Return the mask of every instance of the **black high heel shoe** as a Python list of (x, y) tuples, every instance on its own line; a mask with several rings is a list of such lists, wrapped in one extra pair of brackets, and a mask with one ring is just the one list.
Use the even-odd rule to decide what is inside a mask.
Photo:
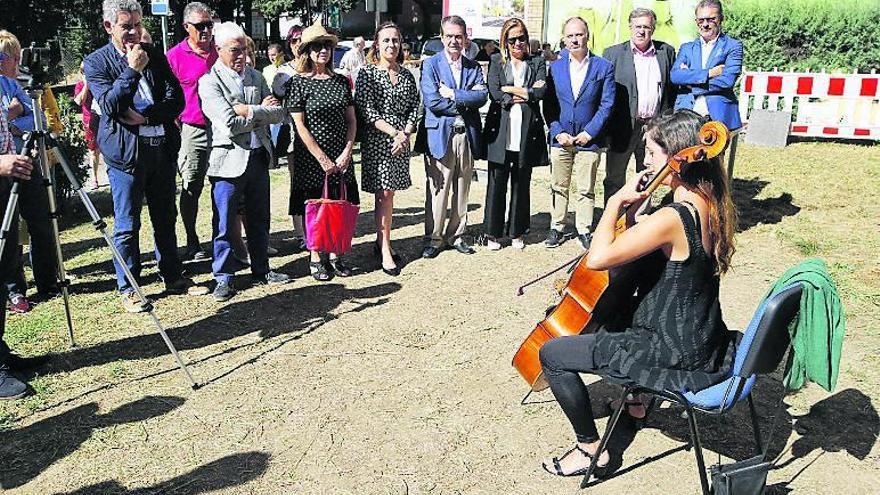
[[(373, 249), (374, 254), (381, 259), (382, 252), (381, 248), (378, 244), (374, 242)], [(392, 251), (392, 258), (394, 262), (398, 264), (402, 262), (402, 257), (397, 253)]]
[[(382, 264), (383, 258), (382, 254), (381, 249), (378, 244), (374, 244), (374, 254), (378, 260), (381, 268), (384, 273), (390, 276), (395, 277), (400, 274), (400, 269), (397, 265), (392, 268), (387, 268)], [(396, 264), (401, 262), (401, 258), (396, 254), (392, 254), (392, 259)]]

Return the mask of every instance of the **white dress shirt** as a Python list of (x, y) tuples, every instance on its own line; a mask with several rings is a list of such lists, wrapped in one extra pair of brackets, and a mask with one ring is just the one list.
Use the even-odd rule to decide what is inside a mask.
[[(706, 66), (711, 53), (719, 37), (707, 42), (701, 36), (700, 40), (701, 44), (701, 69), (710, 69)], [(709, 114), (709, 112), (705, 96), (702, 95), (695, 98), (693, 110), (701, 115), (705, 116)]]
[(462, 73), (463, 69), (461, 55), (457, 60), (453, 61), (450, 57), (448, 53), (444, 51), (444, 55), (445, 55), (448, 62), (455, 81), (455, 89), (460, 89), (461, 85)]
[(579, 62), (569, 53), (569, 59), (570, 79), (572, 91), (574, 98), (577, 99), (583, 84), (586, 78), (589, 67), (590, 55), (588, 50), (582, 62)]
[[(522, 111), (521, 104), (513, 104), (510, 109), (509, 114), (508, 133), (506, 150), (520, 152), (522, 119)], [(524, 87), (526, 68), (526, 62), (519, 62), (519, 67), (511, 60), (510, 62), (514, 78), (513, 86)]]

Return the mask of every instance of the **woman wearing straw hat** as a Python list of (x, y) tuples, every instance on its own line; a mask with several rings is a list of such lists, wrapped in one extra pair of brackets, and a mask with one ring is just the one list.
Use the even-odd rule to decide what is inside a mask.
[[(303, 31), (295, 65), (298, 73), (288, 81), (285, 104), (292, 114), (295, 130), (293, 153), (295, 165), (293, 169), (290, 209), (293, 215), (304, 215), (305, 200), (322, 198), (325, 175), (329, 174), (330, 197), (339, 197), (342, 181), (346, 184), (348, 201), (359, 204), (358, 189), (352, 165), (352, 154), (356, 132), (356, 116), (350, 87), (347, 78), (332, 71), (332, 56), (338, 39), (319, 24), (314, 24)], [(334, 255), (311, 251), (310, 256), (310, 271), (315, 280), (326, 281), (335, 276), (349, 277), (353, 271)]]

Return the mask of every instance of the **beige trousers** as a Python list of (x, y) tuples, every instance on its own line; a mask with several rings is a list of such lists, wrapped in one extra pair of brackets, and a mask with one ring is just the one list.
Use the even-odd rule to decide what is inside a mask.
[(571, 179), (574, 174), (576, 185), (575, 210), (575, 226), (579, 234), (585, 234), (591, 231), (595, 198), (595, 184), (600, 158), (599, 152), (590, 151), (580, 151), (575, 148), (568, 149), (556, 147), (551, 147), (551, 198), (552, 202), (551, 223), (551, 228), (560, 232), (564, 231), (566, 215), (568, 211)]
[[(425, 239), (427, 244), (433, 247), (442, 247), (445, 242), (452, 246), (461, 236), (467, 227), (468, 197), (474, 165), (474, 159), (465, 133), (452, 134), (446, 154), (440, 161), (430, 156), (426, 163)], [(447, 220), (447, 206), (451, 190), (451, 209)]]

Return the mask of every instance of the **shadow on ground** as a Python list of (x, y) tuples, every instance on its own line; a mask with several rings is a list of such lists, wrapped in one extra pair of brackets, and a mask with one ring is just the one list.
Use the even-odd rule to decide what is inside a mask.
[[(787, 411), (787, 406), (778, 407), (783, 385), (778, 379), (759, 377), (753, 393), (761, 427), (763, 442), (771, 441), (767, 458), (777, 462), (772, 469), (781, 469), (818, 450), (820, 456), (827, 452), (845, 451), (856, 459), (863, 460), (868, 456), (880, 433), (880, 419), (868, 396), (855, 389), (843, 390), (813, 405), (805, 416), (792, 416)], [(620, 476), (636, 469), (658, 469), (658, 466), (646, 466), (657, 460), (689, 447), (690, 436), (687, 421), (682, 416), (683, 408), (676, 406), (652, 411), (645, 427), (659, 430), (663, 435), (681, 442), (682, 446), (658, 453), (625, 468), (622, 456), (631, 444), (639, 441), (635, 421), (626, 415), (622, 416), (609, 443), (613, 473), (610, 477)], [(743, 460), (756, 455), (756, 446), (747, 405), (741, 401), (734, 409), (718, 418), (700, 414), (697, 419), (707, 467), (718, 462), (718, 453), (728, 458)], [(784, 494), (792, 490), (787, 487), (817, 459), (813, 459), (790, 480), (768, 486), (766, 494)], [(605, 384), (598, 383), (590, 387), (591, 396), (617, 397), (620, 392)], [(692, 460), (689, 468), (681, 473), (683, 482), (699, 488), (696, 460)], [(793, 430), (800, 436), (788, 450), (784, 450)], [(597, 405), (594, 400), (594, 411), (606, 411), (596, 416), (608, 415), (604, 403)], [(771, 439), (770, 427), (776, 414), (781, 414)]]
[(85, 404), (27, 426), (2, 432), (3, 441), (0, 445), (0, 488), (9, 489), (21, 486), (33, 479), (56, 462), (77, 450), (97, 429), (142, 421), (164, 415), (184, 404), (184, 398), (170, 396), (149, 396), (121, 406), (105, 414), (98, 413), (98, 404), (94, 402)]
[[(296, 334), (297, 338), (314, 330), (326, 321), (339, 316), (330, 314), (345, 302), (354, 303), (354, 308), (345, 312), (361, 311), (365, 308), (384, 304), (388, 300), (387, 296), (399, 290), (401, 285), (394, 283), (385, 283), (359, 289), (349, 289), (337, 283), (327, 283), (318, 288), (313, 286), (293, 288), (257, 299), (234, 302), (223, 307), (218, 313), (184, 326), (168, 329), (167, 333), (178, 350), (198, 349), (259, 331), (261, 341), (283, 334)], [(168, 355), (168, 350), (157, 333), (151, 332), (144, 334), (101, 343), (90, 347), (72, 349), (54, 356), (43, 371), (49, 373), (66, 372), (90, 366), (100, 365), (119, 360), (136, 360)]]
[(777, 198), (755, 199), (770, 182), (757, 179), (744, 179), (734, 178), (732, 185), (732, 195), (739, 217), (738, 232), (744, 232), (760, 224), (772, 224), (779, 223), (783, 218), (796, 215), (801, 208), (793, 204), (791, 194), (783, 193)]
[(183, 494), (192, 495), (211, 492), (244, 484), (261, 476), (268, 468), (270, 457), (266, 452), (252, 451), (227, 456), (199, 467), (187, 473), (150, 486), (136, 489), (127, 489), (115, 480), (102, 482), (75, 491), (57, 495), (88, 495), (98, 493), (103, 494), (136, 495), (167, 494)]

